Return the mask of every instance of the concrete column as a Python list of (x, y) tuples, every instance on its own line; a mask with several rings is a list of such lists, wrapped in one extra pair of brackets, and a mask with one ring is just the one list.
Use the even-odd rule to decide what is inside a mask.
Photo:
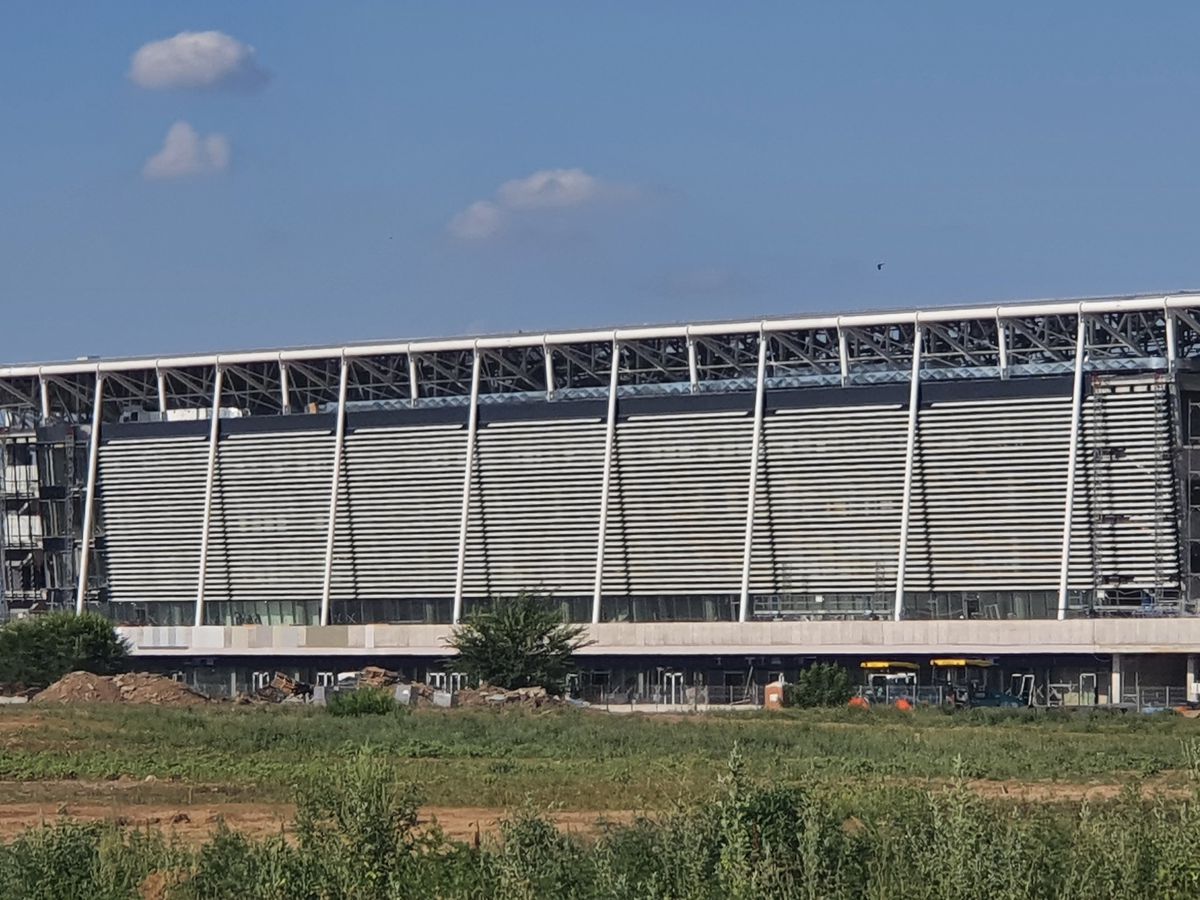
[(1121, 702), (1123, 668), (1122, 654), (1112, 653), (1112, 660), (1109, 693), (1109, 704), (1115, 704)]
[(1186, 680), (1186, 693), (1188, 701), (1193, 702), (1200, 700), (1200, 692), (1197, 688), (1197, 670), (1199, 657), (1195, 654), (1189, 654), (1187, 657)]

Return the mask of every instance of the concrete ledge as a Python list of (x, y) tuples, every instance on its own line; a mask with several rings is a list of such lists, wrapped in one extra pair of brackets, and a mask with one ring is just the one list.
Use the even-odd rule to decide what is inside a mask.
[[(1172, 619), (1085, 619), (1060, 622), (1039, 620), (955, 620), (928, 622), (887, 622), (607, 623), (587, 628), (594, 642), (580, 653), (587, 656), (632, 655), (828, 655), (1021, 654), (1200, 653), (1200, 618)], [(183, 657), (224, 656), (364, 656), (387, 655), (435, 657), (445, 655), (450, 625), (365, 625), (361, 626), (270, 626), (122, 627), (117, 630), (131, 642), (134, 656)]]

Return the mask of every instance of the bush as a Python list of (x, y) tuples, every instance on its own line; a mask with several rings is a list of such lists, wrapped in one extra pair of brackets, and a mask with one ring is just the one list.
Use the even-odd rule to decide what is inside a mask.
[(563, 692), (567, 675), (575, 670), (573, 654), (588, 643), (583, 637), (584, 627), (564, 624), (560, 608), (546, 596), (523, 591), (516, 596), (496, 598), (455, 630), (449, 645), (459, 653), (453, 665), (477, 683), (512, 689), (540, 686), (555, 695)]
[(361, 687), (352, 692), (334, 692), (327, 698), (326, 709), (330, 714), (338, 717), (388, 714), (402, 709), (396, 702), (392, 694), (385, 689)]
[(840, 665), (819, 663), (800, 672), (795, 684), (785, 685), (784, 698), (786, 706), (802, 708), (844, 706), (855, 693), (848, 672)]
[(0, 628), (0, 683), (21, 684), (27, 687), (45, 687), (71, 671), (82, 670), (102, 675), (112, 674), (123, 670), (128, 653), (128, 644), (118, 636), (108, 620), (97, 614), (54, 613), (11, 622)]

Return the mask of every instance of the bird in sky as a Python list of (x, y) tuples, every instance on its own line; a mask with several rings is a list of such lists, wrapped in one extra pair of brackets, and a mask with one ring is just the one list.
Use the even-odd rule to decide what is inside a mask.
[(884, 267), (885, 263), (883, 262), (878, 262), (876, 265), (877, 271), (881, 271)]

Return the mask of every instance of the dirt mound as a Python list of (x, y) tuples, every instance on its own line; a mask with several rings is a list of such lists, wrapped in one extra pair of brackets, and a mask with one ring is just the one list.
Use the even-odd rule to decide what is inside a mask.
[(147, 673), (128, 673), (112, 677), (77, 671), (68, 674), (35, 696), (32, 703), (128, 703), (173, 706), (189, 706), (207, 703), (208, 697), (164, 676)]
[(75, 671), (68, 674), (35, 696), (31, 702), (38, 703), (115, 703), (121, 700), (120, 692), (111, 678), (82, 671)]
[(183, 684), (166, 677), (149, 673), (126, 673), (113, 677), (112, 682), (120, 692), (120, 702), (144, 704), (176, 706), (187, 706), (200, 705), (209, 702), (208, 697), (189, 688)]

